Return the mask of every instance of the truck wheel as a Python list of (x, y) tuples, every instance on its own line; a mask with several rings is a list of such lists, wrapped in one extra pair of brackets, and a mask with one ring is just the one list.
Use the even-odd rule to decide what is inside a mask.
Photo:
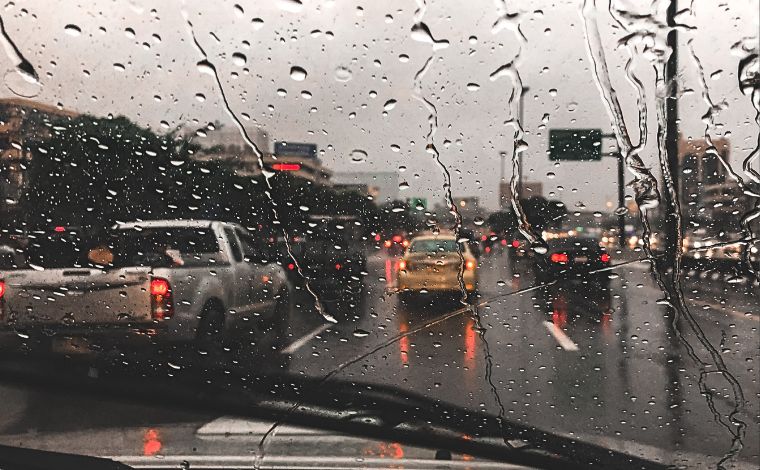
[(208, 302), (204, 307), (196, 334), (196, 339), (205, 343), (219, 343), (223, 335), (224, 325), (224, 311), (222, 307), (214, 302)]

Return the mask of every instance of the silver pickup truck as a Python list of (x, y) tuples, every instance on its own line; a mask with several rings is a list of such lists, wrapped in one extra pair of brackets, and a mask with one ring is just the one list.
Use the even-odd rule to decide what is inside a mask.
[(159, 221), (119, 224), (105, 234), (92, 238), (64, 227), (34, 235), (28, 244), (26, 265), (21, 269), (0, 272), (0, 323), (20, 334), (43, 338), (68, 337), (97, 338), (102, 341), (120, 343), (136, 336), (152, 340), (182, 341), (256, 334), (283, 335), (289, 320), (291, 301), (291, 290), (284, 269), (276, 263), (277, 254), (268, 252), (265, 244), (239, 225), (214, 221)]

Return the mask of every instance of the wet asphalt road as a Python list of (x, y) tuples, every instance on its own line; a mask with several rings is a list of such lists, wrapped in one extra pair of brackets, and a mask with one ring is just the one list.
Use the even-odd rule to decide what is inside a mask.
[[(721, 359), (740, 385), (746, 409), (734, 417), (746, 424), (741, 460), (756, 464), (760, 462), (760, 387), (758, 376), (760, 345), (758, 294), (742, 284), (730, 284), (720, 277), (684, 281), (685, 299), (698, 328), (699, 335), (684, 317), (678, 321), (681, 338), (671, 333), (670, 318), (646, 263), (636, 262), (615, 269), (609, 287), (564, 283), (517, 293), (535, 284), (527, 261), (511, 266), (505, 254), (486, 255), (480, 259), (480, 294), (475, 311), (462, 305), (456, 296), (425, 298), (406, 303), (393, 294), (395, 261), (380, 253), (370, 254), (363, 294), (352, 309), (336, 312), (341, 319), (337, 325), (324, 323), (304, 292), (297, 297), (299, 305), (292, 317), (286, 341), (271, 354), (268, 365), (319, 378), (352, 360), (334, 378), (390, 385), (491, 414), (501, 413), (507, 419), (558, 432), (634, 441), (658, 448), (705, 454), (717, 459), (729, 449), (738, 426), (727, 419), (735, 404), (735, 392), (723, 375), (716, 372), (716, 358)], [(218, 416), (204, 412), (172, 413), (97, 402), (77, 403), (76, 396), (52, 397), (44, 392), (20, 394), (3, 388), (1, 397), (8, 406), (0, 421), (0, 436), (36, 431), (148, 425), (165, 420), (204, 423)], [(703, 385), (711, 391), (717, 420), (700, 389), (700, 373), (705, 371)], [(77, 414), (77, 406), (96, 411)]]

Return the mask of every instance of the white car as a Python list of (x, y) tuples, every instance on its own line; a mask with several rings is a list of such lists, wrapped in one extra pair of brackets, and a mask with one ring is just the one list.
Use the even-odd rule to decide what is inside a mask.
[(15, 329), (42, 338), (49, 336), (86, 337), (119, 343), (132, 336), (171, 341), (217, 338), (222, 335), (249, 334), (263, 329), (279, 336), (286, 326), (290, 309), (290, 288), (284, 269), (275, 263), (277, 256), (239, 225), (214, 221), (178, 221), (161, 220), (118, 224), (108, 234), (92, 238), (60, 226), (53, 232), (37, 234), (29, 243), (26, 269), (5, 272), (0, 281), (2, 322)]

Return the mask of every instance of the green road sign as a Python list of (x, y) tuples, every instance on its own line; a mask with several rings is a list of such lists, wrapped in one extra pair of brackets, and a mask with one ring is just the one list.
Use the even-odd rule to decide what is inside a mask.
[(601, 159), (601, 153), (602, 133), (600, 129), (550, 129), (549, 134), (549, 158), (553, 161), (597, 161)]

